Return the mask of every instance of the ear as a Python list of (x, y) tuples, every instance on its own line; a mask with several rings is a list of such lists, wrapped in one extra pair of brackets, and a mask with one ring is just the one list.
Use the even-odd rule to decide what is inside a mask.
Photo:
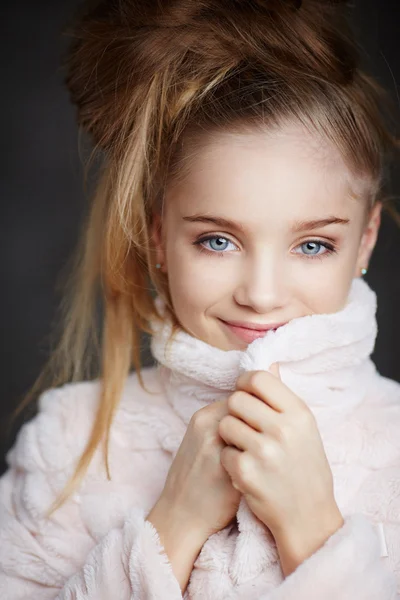
[(362, 268), (368, 268), (369, 262), (373, 251), (377, 241), (381, 220), (382, 204), (381, 202), (377, 202), (370, 211), (362, 236), (359, 248), (355, 277), (359, 277)]
[(164, 247), (162, 231), (162, 222), (160, 213), (153, 213), (153, 217), (151, 229), (151, 235), (154, 247), (156, 258), (157, 263), (161, 264), (161, 270), (166, 273), (166, 265)]

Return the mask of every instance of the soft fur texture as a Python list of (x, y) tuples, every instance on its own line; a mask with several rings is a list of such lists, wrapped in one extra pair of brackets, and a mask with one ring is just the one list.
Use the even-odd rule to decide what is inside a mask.
[[(278, 361), (282, 380), (309, 405), (315, 415), (334, 477), (336, 500), (345, 520), (344, 526), (284, 580), (273, 537), (242, 500), (235, 523), (209, 538), (194, 565), (185, 600), (394, 600), (400, 598), (400, 385), (380, 376), (370, 359), (376, 335), (376, 296), (363, 280), (354, 280), (347, 306), (337, 314), (302, 317), (250, 344), (245, 352), (218, 350), (180, 331), (170, 346), (166, 346), (170, 324), (155, 325), (151, 349), (159, 365), (143, 370), (147, 392), (140, 387), (135, 374), (129, 375), (111, 433), (110, 458), (112, 481), (107, 481), (99, 449), (81, 486), (75, 495), (48, 520), (43, 515), (70, 475), (88, 438), (98, 400), (99, 382), (85, 382), (47, 391), (40, 398), (38, 415), (21, 428), (16, 443), (7, 456), (9, 469), (0, 480), (0, 598), (7, 600), (56, 599), (63, 600), (177, 600), (183, 597), (154, 527), (144, 519), (162, 491), (168, 469), (194, 412), (211, 401), (228, 396), (242, 370), (265, 370)], [(162, 314), (164, 305), (158, 299), (158, 308)]]

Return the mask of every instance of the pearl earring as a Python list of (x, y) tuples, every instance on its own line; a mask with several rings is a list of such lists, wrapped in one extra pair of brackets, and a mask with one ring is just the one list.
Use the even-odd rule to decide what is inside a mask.
[(156, 266), (157, 269), (160, 269), (161, 268), (161, 264), (159, 263), (157, 263)]
[(366, 268), (362, 268), (361, 271), (361, 275), (364, 276), (367, 274), (367, 270)]

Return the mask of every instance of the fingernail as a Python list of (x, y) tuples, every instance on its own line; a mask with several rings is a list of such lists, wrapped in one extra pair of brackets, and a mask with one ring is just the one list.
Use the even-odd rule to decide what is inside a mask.
[(279, 363), (277, 362), (270, 365), (269, 372), (273, 375), (278, 378), (280, 378)]

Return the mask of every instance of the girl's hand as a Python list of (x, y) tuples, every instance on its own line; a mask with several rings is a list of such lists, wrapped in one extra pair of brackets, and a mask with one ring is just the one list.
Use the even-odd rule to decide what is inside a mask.
[(220, 461), (221, 452), (226, 446), (218, 432), (220, 422), (228, 413), (227, 398), (213, 403), (201, 409), (194, 414), (190, 421), (184, 437), (168, 473), (163, 491), (150, 516), (157, 514), (157, 520), (170, 524), (169, 529), (174, 532), (182, 528), (203, 544), (209, 536), (227, 526), (235, 518), (241, 495), (233, 486), (231, 479)]
[(194, 414), (189, 424), (182, 442), (169, 470), (163, 491), (146, 519), (157, 529), (160, 540), (169, 559), (175, 576), (179, 583), (183, 595), (186, 588), (196, 559), (208, 537), (227, 526), (236, 514), (241, 495), (233, 486), (231, 479), (221, 464), (220, 458), (221, 452), (225, 445), (218, 433), (219, 424), (222, 418), (228, 414), (227, 399), (213, 403), (201, 409)]
[(232, 478), (233, 485), (243, 493), (251, 510), (271, 531), (275, 538), (281, 540), (301, 540), (302, 533), (318, 529), (327, 532), (326, 538), (342, 525), (343, 521), (334, 498), (332, 474), (314, 416), (308, 406), (280, 380), (277, 364), (270, 368), (274, 374), (262, 371), (245, 372), (237, 380), (237, 390), (228, 399), (229, 414), (222, 419), (219, 425), (219, 433), (228, 445), (221, 453), (222, 464)]

